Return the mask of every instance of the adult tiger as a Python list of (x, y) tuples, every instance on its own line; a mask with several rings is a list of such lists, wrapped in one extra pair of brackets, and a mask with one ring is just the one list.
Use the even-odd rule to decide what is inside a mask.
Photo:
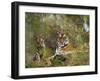
[(61, 55), (66, 54), (66, 52), (73, 49), (73, 47), (69, 40), (68, 36), (69, 35), (65, 33), (67, 32), (62, 31), (58, 32), (57, 43), (57, 45), (55, 55)]

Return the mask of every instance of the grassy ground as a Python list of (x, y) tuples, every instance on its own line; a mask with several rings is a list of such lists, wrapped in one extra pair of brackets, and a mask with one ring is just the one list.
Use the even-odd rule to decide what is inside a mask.
[(25, 67), (29, 68), (38, 67), (51, 67), (66, 66), (78, 66), (85, 65), (89, 65), (89, 49), (86, 50), (88, 51), (82, 50), (80, 53), (80, 50), (76, 50), (78, 51), (74, 50), (75, 52), (74, 53), (72, 49), (72, 53), (65, 55), (62, 56), (60, 55), (55, 56), (54, 58), (49, 60), (49, 57), (53, 55), (54, 54), (49, 54), (49, 56), (46, 56), (39, 61), (38, 60), (34, 61), (33, 62), (31, 54), (30, 57), (28, 53), (27, 55), (28, 63), (26, 64), (29, 64)]

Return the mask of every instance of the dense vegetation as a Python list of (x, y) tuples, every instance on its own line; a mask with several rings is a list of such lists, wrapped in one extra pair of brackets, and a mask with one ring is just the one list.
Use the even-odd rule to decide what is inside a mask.
[[(32, 13), (26, 12), (25, 15), (25, 67), (27, 68), (42, 67), (65, 66), (88, 65), (89, 63), (89, 16), (87, 15), (79, 15), (63, 14), (59, 14), (41, 13)], [(53, 59), (49, 60), (47, 59), (55, 54), (56, 45), (56, 41), (57, 37), (56, 36), (56, 32), (61, 30), (62, 29), (67, 33), (68, 33), (69, 40), (70, 42), (75, 48), (74, 48), (70, 46), (66, 49), (69, 49), (69, 51), (76, 51), (64, 56), (60, 56), (58, 55), (53, 58)], [(38, 35), (43, 35), (45, 37), (51, 39), (49, 40), (54, 42), (53, 45), (54, 45), (53, 48), (49, 47), (46, 47), (45, 50), (41, 47), (37, 41), (37, 38), (40, 36)], [(37, 53), (42, 57), (36, 57), (40, 59), (39, 60), (35, 59), (34, 61), (32, 56), (37, 55)], [(80, 51), (82, 52), (77, 52)]]

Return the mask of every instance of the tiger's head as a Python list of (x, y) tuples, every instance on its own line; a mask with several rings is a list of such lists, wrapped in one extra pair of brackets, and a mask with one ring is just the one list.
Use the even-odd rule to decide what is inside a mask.
[(69, 41), (69, 39), (66, 32), (62, 31), (60, 31), (59, 33), (58, 31), (57, 43), (58, 47), (61, 47), (62, 48), (68, 45)]

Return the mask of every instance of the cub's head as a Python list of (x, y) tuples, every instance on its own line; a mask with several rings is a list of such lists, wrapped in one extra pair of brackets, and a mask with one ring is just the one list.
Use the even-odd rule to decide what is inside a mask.
[(40, 34), (41, 35), (37, 36), (37, 43), (42, 47), (44, 47), (45, 38), (44, 35)]

